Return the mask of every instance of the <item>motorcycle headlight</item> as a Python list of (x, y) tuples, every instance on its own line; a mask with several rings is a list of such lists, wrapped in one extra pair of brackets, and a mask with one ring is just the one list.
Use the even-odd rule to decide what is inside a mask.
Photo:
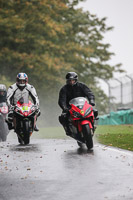
[(85, 117), (91, 113), (91, 107), (90, 107), (86, 110), (85, 115)]
[(75, 111), (73, 111), (73, 113), (74, 117), (79, 118), (81, 117), (80, 113), (79, 113)]

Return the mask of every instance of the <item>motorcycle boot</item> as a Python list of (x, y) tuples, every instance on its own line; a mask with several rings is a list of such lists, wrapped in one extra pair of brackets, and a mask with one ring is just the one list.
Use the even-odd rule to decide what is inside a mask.
[(71, 136), (72, 134), (72, 132), (69, 126), (70, 125), (65, 125), (63, 126), (67, 136)]
[(6, 122), (8, 126), (9, 131), (10, 130), (14, 129), (14, 128), (13, 124), (6, 121)]
[(83, 143), (85, 143), (85, 141), (83, 137), (82, 137), (80, 133), (78, 133), (74, 135), (74, 139), (75, 139), (80, 142)]
[(34, 130), (35, 131), (39, 131), (39, 127), (38, 129), (37, 125), (35, 125)]
[(6, 124), (7, 122), (8, 128), (10, 130), (14, 129), (13, 122), (13, 113), (8, 113), (8, 114), (5, 119)]

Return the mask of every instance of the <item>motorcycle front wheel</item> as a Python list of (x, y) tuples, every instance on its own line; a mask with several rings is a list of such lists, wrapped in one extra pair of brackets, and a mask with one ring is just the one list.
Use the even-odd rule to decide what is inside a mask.
[(88, 149), (94, 148), (93, 147), (93, 142), (92, 137), (91, 130), (89, 126), (89, 124), (86, 124), (82, 126), (82, 130), (86, 145)]
[(29, 144), (30, 140), (29, 126), (29, 120), (28, 122), (27, 120), (23, 122), (23, 126), (24, 136), (24, 144), (26, 144), (24, 145)]

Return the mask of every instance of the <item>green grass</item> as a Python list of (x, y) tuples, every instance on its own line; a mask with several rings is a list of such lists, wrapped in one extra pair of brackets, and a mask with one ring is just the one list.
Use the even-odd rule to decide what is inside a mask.
[(110, 146), (118, 147), (119, 148), (128, 150), (133, 151), (133, 125), (99, 125), (96, 130), (96, 134), (95, 134), (98, 141), (103, 144)]
[(37, 138), (48, 139), (63, 139), (67, 138), (67, 137), (63, 128), (64, 127), (48, 127), (44, 128), (41, 128), (40, 127), (39, 132), (35, 132), (34, 130), (32, 137), (33, 135), (33, 138)]

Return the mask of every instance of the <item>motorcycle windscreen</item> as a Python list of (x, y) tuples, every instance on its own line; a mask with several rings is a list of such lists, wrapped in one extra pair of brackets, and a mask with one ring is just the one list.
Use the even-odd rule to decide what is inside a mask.
[(75, 98), (69, 101), (70, 106), (72, 104), (81, 109), (82, 109), (82, 108), (87, 100), (88, 103), (88, 100), (86, 98), (82, 97), (78, 97), (76, 98)]
[(28, 104), (29, 103), (29, 99), (28, 98), (24, 96), (25, 97), (21, 97), (19, 100), (19, 103), (22, 104)]

